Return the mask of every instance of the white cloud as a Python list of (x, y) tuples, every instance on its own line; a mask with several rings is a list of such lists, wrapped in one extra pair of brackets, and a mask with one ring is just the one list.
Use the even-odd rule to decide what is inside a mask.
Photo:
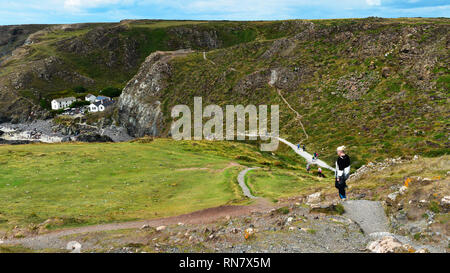
[(78, 11), (87, 9), (91, 8), (104, 7), (113, 7), (119, 5), (129, 5), (134, 3), (134, 0), (64, 0), (64, 1), (63, 5), (65, 9)]
[(366, 3), (370, 6), (380, 6), (381, 4), (381, 0), (366, 0)]

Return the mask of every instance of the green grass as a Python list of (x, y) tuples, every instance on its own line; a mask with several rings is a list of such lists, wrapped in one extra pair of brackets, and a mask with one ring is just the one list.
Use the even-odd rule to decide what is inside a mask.
[(227, 167), (232, 160), (223, 156), (198, 152), (187, 144), (164, 140), (156, 140), (149, 144), (131, 143), (109, 144), (72, 144), (50, 145), (0, 146), (0, 199), (4, 200), (0, 209), (0, 214), (3, 220), (0, 226), (10, 226), (19, 224), (38, 223), (52, 217), (64, 218), (68, 225), (93, 224), (104, 222), (132, 220), (175, 215), (227, 203), (238, 203), (244, 200), (236, 185), (237, 167)]
[[(0, 210), (0, 229), (7, 229), (17, 225), (22, 226), (41, 223), (50, 218), (59, 218), (58, 227), (88, 225), (100, 223), (126, 221), (176, 215), (225, 204), (245, 204), (250, 201), (244, 197), (236, 179), (239, 171), (243, 169), (245, 165), (271, 167), (270, 176), (267, 183), (263, 182), (266, 178), (263, 171), (254, 171), (258, 176), (250, 175), (252, 189), (257, 195), (275, 198), (295, 193), (305, 185), (313, 183), (314, 178), (307, 175), (290, 177), (292, 170), (296, 166), (285, 163), (288, 169), (277, 168), (281, 159), (276, 155), (258, 152), (257, 146), (243, 143), (198, 141), (193, 142), (156, 139), (147, 143), (140, 141), (125, 143), (95, 143), (41, 144), (10, 146), (0, 146), (0, 199), (3, 200)], [(250, 157), (254, 159), (250, 164), (246, 159)], [(242, 165), (231, 164), (231, 161)], [(304, 170), (296, 170), (300, 174)]]
[(14, 246), (0, 245), (0, 253), (32, 253), (36, 252), (31, 249), (21, 246)]
[(313, 174), (306, 173), (303, 169), (298, 170), (274, 169), (271, 170), (263, 169), (254, 170), (248, 173), (246, 177), (246, 181), (252, 193), (257, 196), (261, 196), (276, 200), (279, 198), (283, 198), (298, 195), (313, 188), (324, 187), (331, 185), (332, 180), (333, 180), (329, 174), (327, 178), (320, 178)]

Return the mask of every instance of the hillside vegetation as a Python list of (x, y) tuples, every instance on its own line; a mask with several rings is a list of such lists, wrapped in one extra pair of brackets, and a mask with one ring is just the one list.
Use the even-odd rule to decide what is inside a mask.
[[(93, 93), (108, 86), (123, 88), (138, 71), (145, 58), (156, 51), (168, 51), (191, 48), (193, 53), (168, 60), (166, 70), (147, 73), (147, 80), (160, 79), (158, 91), (139, 97), (134, 96), (133, 86), (124, 89), (124, 95), (133, 94), (137, 103), (148, 104), (143, 113), (151, 112), (157, 101), (162, 112), (157, 133), (166, 137), (170, 122), (170, 109), (177, 104), (193, 104), (193, 96), (202, 96), (204, 104), (280, 104), (281, 135), (293, 142), (305, 142), (309, 151), (316, 151), (327, 161), (333, 160), (335, 146), (347, 144), (355, 168), (371, 160), (379, 160), (387, 156), (420, 154), (430, 156), (447, 154), (449, 150), (449, 53), (449, 18), (409, 18), (393, 19), (367, 18), (361, 19), (265, 21), (261, 22), (125, 20), (119, 23), (62, 25), (48, 27), (32, 34), (27, 45), (17, 48), (12, 56), (5, 56), (0, 70), (0, 120), (23, 121), (32, 118), (48, 116), (40, 106), (43, 102), (59, 96), (76, 95), (73, 90), (78, 86), (83, 86)], [(306, 130), (311, 137), (306, 141), (295, 115), (280, 98), (278, 90), (301, 115)], [(123, 113), (119, 120), (130, 120), (140, 113)], [(132, 134), (146, 130), (135, 130), (136, 124), (123, 123)], [(161, 59), (154, 57), (147, 66), (153, 67)]]

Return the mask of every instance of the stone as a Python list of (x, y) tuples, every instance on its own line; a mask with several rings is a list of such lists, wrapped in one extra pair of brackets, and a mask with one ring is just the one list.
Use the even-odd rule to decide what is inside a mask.
[(414, 225), (409, 228), (410, 233), (415, 234), (415, 233), (419, 233), (422, 229), (419, 227)]
[(79, 242), (75, 241), (71, 241), (67, 243), (66, 248), (68, 251), (69, 249), (71, 253), (79, 253), (81, 252), (81, 248), (82, 246)]
[(369, 250), (374, 253), (390, 253), (407, 252), (408, 250), (402, 243), (393, 237), (391, 236), (385, 236), (380, 239), (373, 241), (368, 244), (366, 248)]
[(321, 200), (321, 193), (319, 192), (317, 192), (312, 194), (307, 197), (307, 202), (305, 203), (310, 204), (319, 203)]
[(143, 229), (147, 229), (151, 227), (147, 224), (145, 224), (140, 228)]
[(441, 200), (441, 204), (444, 205), (450, 205), (450, 196), (444, 196)]
[(156, 228), (156, 231), (162, 231), (166, 229), (166, 226), (160, 226)]
[(288, 223), (292, 222), (293, 221), (293, 217), (288, 217), (286, 221)]
[(291, 227), (293, 226), (289, 227), (289, 231), (294, 231), (295, 229), (295, 227)]
[(403, 195), (404, 194), (405, 194), (408, 188), (406, 186), (402, 186), (401, 188), (400, 186), (399, 193)]
[(399, 193), (398, 191), (396, 192), (394, 192), (390, 194), (387, 196), (390, 200), (395, 201)]
[(383, 67), (381, 72), (383, 77), (386, 78), (390, 76), (390, 68), (388, 67)]

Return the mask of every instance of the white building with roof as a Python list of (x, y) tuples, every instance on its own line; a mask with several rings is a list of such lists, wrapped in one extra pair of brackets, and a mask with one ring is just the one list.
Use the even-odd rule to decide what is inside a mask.
[(106, 109), (111, 106), (116, 102), (112, 100), (108, 100), (106, 101), (98, 101), (94, 102), (89, 105), (89, 112), (102, 112)]
[(96, 96), (92, 95), (93, 94), (89, 94), (85, 96), (85, 100), (90, 102), (92, 103), (96, 101)]
[(52, 110), (56, 110), (68, 108), (72, 103), (76, 101), (76, 98), (74, 97), (68, 97), (64, 98), (61, 98), (55, 99), (51, 101), (51, 106)]

